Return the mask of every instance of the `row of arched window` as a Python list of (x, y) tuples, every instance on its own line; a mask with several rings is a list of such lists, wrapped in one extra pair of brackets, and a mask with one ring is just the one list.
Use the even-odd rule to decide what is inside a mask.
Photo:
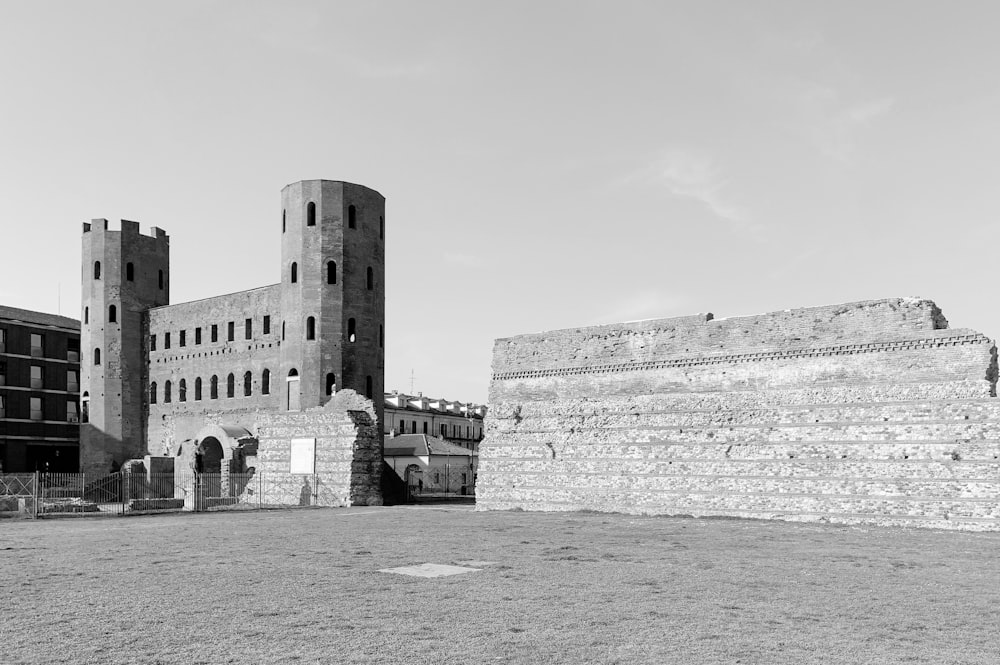
[[(332, 285), (337, 283), (337, 265), (335, 261), (328, 261), (326, 264), (326, 283)], [(299, 277), (298, 262), (291, 262), (289, 271), (290, 283), (297, 283)], [(373, 269), (370, 265), (366, 270), (366, 286), (367, 290), (374, 290), (374, 273)]]
[[(135, 275), (135, 270), (133, 262), (126, 262), (126, 281), (134, 281)], [(94, 279), (98, 280), (102, 279), (102, 269), (101, 262), (98, 260), (94, 262), (93, 275)], [(158, 272), (158, 288), (162, 290), (164, 287), (164, 273), (161, 268)]]
[[(243, 374), (242, 387), (242, 396), (248, 397), (253, 395), (253, 373), (248, 371)], [(208, 382), (208, 399), (219, 399), (219, 377), (213, 374)], [(264, 369), (261, 375), (260, 395), (270, 395), (271, 370)], [(235, 374), (231, 373), (226, 377), (226, 398), (232, 398), (236, 396), (237, 387)], [(171, 380), (164, 381), (162, 397), (164, 403), (171, 403), (174, 397), (173, 393), (174, 385)], [(182, 403), (188, 400), (186, 379), (180, 379), (177, 383), (177, 400)], [(201, 401), (203, 397), (203, 382), (200, 376), (194, 380), (194, 401)], [(158, 386), (157, 382), (151, 382), (149, 388), (149, 404), (156, 404), (158, 400)]]
[[(316, 203), (311, 201), (306, 204), (306, 226), (313, 227), (317, 225)], [(348, 228), (353, 229), (357, 228), (357, 208), (354, 204), (348, 206), (348, 214), (347, 216)], [(384, 217), (379, 215), (379, 235), (380, 239), (384, 239)], [(282, 210), (282, 233), (286, 232), (286, 211)]]

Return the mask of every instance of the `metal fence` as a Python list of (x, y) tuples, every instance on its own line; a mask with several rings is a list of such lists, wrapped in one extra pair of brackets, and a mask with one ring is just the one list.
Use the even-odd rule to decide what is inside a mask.
[(128, 473), (119, 472), (91, 480), (83, 473), (0, 474), (0, 515), (33, 518), (58, 516), (125, 515), (186, 511), (254, 510), (322, 505), (336, 505), (337, 498), (318, 476), (271, 473), (198, 473), (166, 474)]

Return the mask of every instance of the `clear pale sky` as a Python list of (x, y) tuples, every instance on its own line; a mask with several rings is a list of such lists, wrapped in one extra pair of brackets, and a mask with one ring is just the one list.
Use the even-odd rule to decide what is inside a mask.
[(173, 303), (279, 282), (280, 189), (296, 180), (322, 178), (362, 183), (386, 195), (386, 389), (416, 390), (447, 399), (486, 401), (493, 339), (542, 330), (711, 311), (720, 317), (883, 297), (920, 296), (935, 300), (953, 325), (1000, 336), (994, 277), (1000, 224), (1000, 4), (993, 2), (468, 2), (29, 2), (0, 0), (0, 303), (55, 313), (79, 317), (80, 223), (101, 216), (163, 227), (171, 236)]

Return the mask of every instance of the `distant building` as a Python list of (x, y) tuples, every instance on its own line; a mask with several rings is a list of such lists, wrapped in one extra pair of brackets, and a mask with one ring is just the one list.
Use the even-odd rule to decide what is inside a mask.
[(8, 473), (41, 471), (60, 472), (76, 472), (79, 467), (80, 322), (70, 318), (56, 315), (0, 306), (0, 471)]
[(470, 450), (476, 450), (483, 437), (483, 420), (487, 410), (486, 406), (434, 398), (425, 397), (421, 394), (409, 395), (395, 391), (391, 393), (385, 393), (383, 430), (386, 440), (404, 434), (424, 434), (435, 436)]
[(383, 456), (386, 464), (407, 484), (409, 495), (440, 493), (471, 495), (475, 493), (475, 482), (478, 469), (478, 453), (433, 436), (422, 434), (403, 434), (385, 439)]

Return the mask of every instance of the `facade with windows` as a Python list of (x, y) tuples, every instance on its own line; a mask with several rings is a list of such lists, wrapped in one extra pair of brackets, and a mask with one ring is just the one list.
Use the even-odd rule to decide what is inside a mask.
[(17, 473), (38, 471), (61, 472), (76, 472), (79, 466), (80, 398), (80, 322), (67, 317), (0, 306), (0, 472)]
[[(149, 237), (139, 233), (138, 223), (122, 220), (120, 231), (108, 229), (107, 219), (94, 220), (83, 228), (82, 377), (83, 399), (90, 403), (90, 427), (84, 428), (81, 439), (81, 461), (86, 473), (106, 473), (128, 459), (173, 454), (208, 424), (226, 424), (250, 429), (257, 412), (294, 411), (325, 405), (336, 391), (349, 388), (373, 400), (377, 416), (382, 419), (384, 358), (384, 196), (364, 186), (336, 181), (316, 180), (295, 182), (282, 190), (280, 237), (280, 283), (182, 304), (170, 304), (169, 237), (156, 227)], [(245, 259), (220, 253), (220, 261)]]
[(406, 434), (424, 434), (436, 437), (470, 450), (477, 450), (479, 441), (483, 439), (483, 424), (487, 406), (426, 397), (421, 393), (412, 396), (395, 391), (384, 395), (384, 407), (383, 432), (386, 437), (394, 437)]

